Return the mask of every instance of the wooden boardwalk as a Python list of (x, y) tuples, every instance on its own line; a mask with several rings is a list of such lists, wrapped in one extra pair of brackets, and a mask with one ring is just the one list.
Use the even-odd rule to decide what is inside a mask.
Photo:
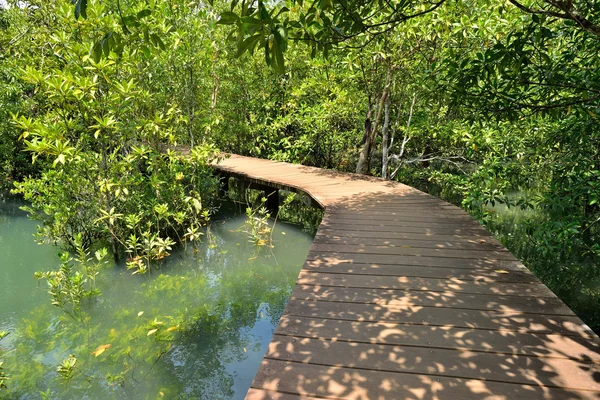
[(325, 208), (325, 215), (284, 313), (260, 368), (247, 395), (247, 399), (562, 399), (600, 399), (600, 342), (597, 336), (560, 300), (481, 226), (463, 210), (410, 187), (377, 179), (284, 163), (233, 156), (216, 166), (221, 172), (278, 188), (304, 191)]

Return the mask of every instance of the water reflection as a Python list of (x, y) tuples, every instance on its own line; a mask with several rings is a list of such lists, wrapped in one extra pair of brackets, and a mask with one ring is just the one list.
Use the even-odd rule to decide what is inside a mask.
[[(229, 217), (213, 224), (200, 249), (181, 249), (166, 261), (159, 272), (148, 276), (133, 276), (121, 267), (113, 267), (102, 272), (98, 283), (103, 296), (87, 301), (81, 323), (74, 321), (49, 304), (49, 298), (43, 290), (37, 290), (35, 295), (21, 299), (21, 309), (4, 300), (0, 306), (1, 326), (12, 332), (2, 343), (6, 372), (11, 378), (8, 391), (0, 391), (0, 398), (86, 398), (195, 398), (228, 399), (243, 398), (260, 364), (312, 241), (312, 237), (294, 225), (278, 222), (273, 232), (273, 248), (258, 252), (237, 229), (244, 223), (244, 216)], [(19, 290), (36, 284), (32, 277), (33, 271), (57, 268), (55, 248), (39, 246), (31, 240), (7, 240), (17, 231), (25, 231), (30, 238), (35, 224), (9, 212), (0, 235), (0, 246), (10, 246), (2, 252), (18, 250), (9, 267), (1, 269), (10, 273), (9, 283)], [(78, 359), (68, 385), (62, 384), (56, 368), (70, 353)], [(31, 256), (29, 268), (14, 267), (17, 259), (25, 254)], [(46, 249), (37, 253), (32, 249)]]

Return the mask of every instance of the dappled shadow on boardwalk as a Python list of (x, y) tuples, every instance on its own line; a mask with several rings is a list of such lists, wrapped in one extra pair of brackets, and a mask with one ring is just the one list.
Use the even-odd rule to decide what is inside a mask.
[[(528, 314), (537, 303), (519, 302), (517, 297), (462, 294), (421, 290), (391, 292), (384, 289), (361, 289), (298, 284), (252, 387), (266, 390), (253, 392), (249, 398), (279, 398), (277, 392), (302, 394), (307, 396), (339, 398), (427, 399), (439, 398), (572, 399), (599, 398), (599, 346), (576, 318), (568, 314), (559, 303), (545, 305), (549, 314)], [(537, 299), (541, 309), (545, 303), (544, 299)]]
[(306, 398), (363, 399), (600, 399), (600, 349), (598, 339), (584, 323), (469, 215), (459, 208), (404, 185), (349, 174), (235, 156), (223, 166), (234, 174), (303, 190), (318, 200), (326, 209), (326, 213), (283, 316), (248, 395), (249, 399), (289, 399)]
[[(326, 398), (363, 399), (600, 399), (600, 346), (597, 338), (577, 317), (521, 264), (473, 220), (440, 226), (435, 219), (444, 219), (443, 212), (426, 212), (422, 220), (415, 212), (403, 212), (401, 205), (393, 216), (383, 211), (371, 201), (382, 198), (380, 194), (354, 197), (343, 201), (326, 216), (260, 370), (248, 395), (249, 399)], [(343, 220), (348, 210), (367, 211), (368, 218), (350, 223)], [(403, 203), (393, 195), (394, 206)]]

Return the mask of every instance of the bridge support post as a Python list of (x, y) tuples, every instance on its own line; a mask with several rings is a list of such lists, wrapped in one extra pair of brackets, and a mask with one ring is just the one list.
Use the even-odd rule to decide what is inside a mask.
[(265, 205), (271, 214), (274, 218), (277, 214), (279, 209), (279, 190), (270, 188), (264, 191), (264, 195), (267, 200)]
[(229, 183), (230, 177), (226, 175), (221, 175), (219, 185), (219, 194), (223, 199), (227, 198), (229, 190)]

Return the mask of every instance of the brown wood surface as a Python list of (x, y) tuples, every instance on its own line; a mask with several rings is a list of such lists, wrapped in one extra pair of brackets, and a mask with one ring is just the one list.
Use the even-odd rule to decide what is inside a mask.
[(574, 316), (573, 312), (558, 298), (548, 298), (517, 296), (508, 296), (481, 294), (467, 294), (448, 291), (444, 292), (380, 289), (347, 288), (343, 287), (323, 287), (297, 284), (291, 295), (291, 299), (300, 300), (322, 301), (348, 303), (374, 304), (390, 306), (417, 306), (438, 307), (462, 309), (518, 312), (549, 315), (561, 315)]
[(600, 399), (600, 339), (559, 299), (482, 227), (463, 210), (405, 185), (364, 176), (232, 155), (215, 166), (221, 173), (259, 184), (307, 193), (325, 210), (325, 216), (265, 357), (246, 397), (253, 400), (388, 399)]
[(416, 269), (414, 266), (392, 265), (362, 264), (358, 263), (341, 263), (335, 264), (321, 263), (313, 261), (307, 261), (304, 267), (306, 271), (343, 274), (391, 276), (422, 277), (433, 278), (456, 278), (460, 280), (475, 280), (487, 282), (536, 282), (536, 277), (528, 271), (520, 270), (513, 268), (506, 268), (497, 270), (493, 270), (488, 268), (446, 268), (422, 266)]

